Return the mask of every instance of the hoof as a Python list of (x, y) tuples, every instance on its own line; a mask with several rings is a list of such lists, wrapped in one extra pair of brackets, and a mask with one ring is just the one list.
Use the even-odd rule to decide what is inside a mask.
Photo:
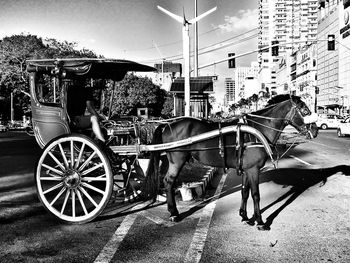
[(254, 226), (255, 225), (255, 221), (250, 219), (242, 219), (241, 222), (245, 225)]
[(257, 225), (258, 230), (263, 231), (269, 231), (270, 229), (270, 227), (266, 225), (262, 224), (264, 225)]
[(168, 219), (172, 222), (178, 222), (179, 220), (179, 216), (172, 216)]

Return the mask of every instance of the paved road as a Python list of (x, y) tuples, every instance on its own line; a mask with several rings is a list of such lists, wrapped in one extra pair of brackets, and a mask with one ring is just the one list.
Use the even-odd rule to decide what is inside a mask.
[[(2, 175), (9, 185), (18, 195), (10, 196), (9, 192), (2, 191), (0, 198), (0, 262), (236, 262), (350, 262), (350, 175), (350, 138), (337, 138), (334, 130), (321, 131), (317, 140), (302, 144), (288, 152), (279, 163), (279, 170), (266, 171), (261, 176), (261, 207), (263, 211), (263, 219), (270, 223), (271, 230), (262, 232), (253, 227), (241, 224), (238, 214), (240, 199), (240, 179), (230, 170), (227, 176), (217, 176), (213, 182), (214, 187), (208, 191), (205, 200), (193, 202), (178, 202), (180, 212), (184, 214), (184, 219), (178, 223), (167, 222), (168, 214), (163, 203), (154, 204), (146, 208), (144, 203), (130, 204), (109, 211), (94, 222), (83, 225), (63, 225), (56, 221), (42, 208), (34, 194), (27, 195), (28, 185), (18, 185), (21, 174)], [(20, 154), (19, 158), (33, 158), (28, 147), (27, 157), (21, 156), (22, 152), (15, 147), (11, 150)], [(14, 153), (10, 163), (17, 160)], [(252, 212), (251, 199), (248, 208)], [(23, 174), (23, 181), (29, 175)]]

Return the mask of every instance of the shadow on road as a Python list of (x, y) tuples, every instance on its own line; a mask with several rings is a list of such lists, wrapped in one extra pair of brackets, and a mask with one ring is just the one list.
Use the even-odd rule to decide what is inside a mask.
[(340, 172), (350, 177), (350, 166), (342, 165), (333, 167), (318, 169), (302, 169), (290, 168), (280, 169), (268, 171), (262, 174), (260, 183), (265, 182), (272, 181), (278, 184), (286, 186), (292, 186), (292, 188), (286, 193), (281, 196), (273, 202), (265, 207), (261, 209), (261, 213), (263, 213), (276, 204), (283, 201), (283, 200), (287, 199), (284, 204), (266, 218), (265, 226), (268, 230), (272, 224), (274, 220), (279, 214), (279, 213), (294, 201), (306, 190), (311, 187), (319, 183), (321, 188), (327, 181), (328, 177)]
[[(285, 186), (292, 186), (292, 188), (273, 202), (260, 210), (262, 213), (265, 212), (274, 205), (286, 199), (285, 203), (267, 217), (265, 225), (267, 229), (271, 226), (274, 220), (279, 214), (284, 209), (294, 201), (307, 189), (319, 183), (321, 187), (327, 182), (327, 178), (341, 171), (344, 175), (350, 176), (350, 166), (341, 165), (333, 167), (318, 169), (308, 169), (288, 168), (272, 170), (267, 171), (261, 174), (260, 179), (260, 183), (271, 182)], [(201, 202), (197, 205), (182, 213), (181, 214), (181, 218), (183, 219), (191, 215), (204, 207), (213, 200), (213, 196)], [(219, 198), (221, 198), (241, 190), (241, 177), (234, 178), (233, 186), (222, 191)]]

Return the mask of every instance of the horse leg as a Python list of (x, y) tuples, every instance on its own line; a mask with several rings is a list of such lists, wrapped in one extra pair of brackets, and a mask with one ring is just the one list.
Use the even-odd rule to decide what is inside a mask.
[(241, 196), (242, 194), (241, 204), (239, 212), (239, 214), (242, 218), (242, 222), (248, 222), (249, 220), (247, 213), (246, 207), (247, 205), (247, 201), (249, 197), (249, 192), (250, 188), (248, 178), (245, 172), (243, 172), (241, 173), (242, 177), (242, 185)]
[(179, 213), (176, 207), (175, 194), (174, 186), (174, 182), (177, 177), (178, 173), (179, 175), (180, 170), (177, 166), (177, 165), (171, 163), (165, 177), (164, 178), (164, 184), (166, 193), (167, 205), (168, 210), (170, 213), (170, 220), (176, 223), (179, 219)]
[(256, 221), (258, 226), (259, 231), (260, 230), (264, 230), (265, 223), (263, 222), (260, 210), (260, 203), (259, 182), (259, 167), (255, 166), (251, 168), (244, 171), (247, 173), (247, 174), (249, 182), (251, 189), (251, 194), (253, 199), (254, 207), (254, 215), (252, 219), (253, 222)]

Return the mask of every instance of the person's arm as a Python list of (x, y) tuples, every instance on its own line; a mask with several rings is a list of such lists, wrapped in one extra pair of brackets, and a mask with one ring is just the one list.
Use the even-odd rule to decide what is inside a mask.
[(93, 101), (89, 100), (86, 103), (88, 112), (93, 115), (94, 115), (99, 119), (101, 120), (102, 119), (104, 118), (100, 115), (99, 115), (94, 106), (94, 105)]

